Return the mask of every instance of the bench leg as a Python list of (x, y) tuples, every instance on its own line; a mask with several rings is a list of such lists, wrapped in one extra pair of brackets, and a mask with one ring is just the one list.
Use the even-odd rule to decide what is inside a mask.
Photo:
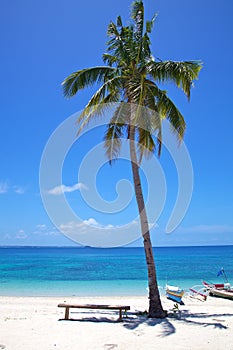
[(65, 320), (68, 320), (69, 318), (69, 307), (66, 307), (65, 310)]
[(119, 320), (121, 323), (122, 319), (122, 309), (119, 309)]

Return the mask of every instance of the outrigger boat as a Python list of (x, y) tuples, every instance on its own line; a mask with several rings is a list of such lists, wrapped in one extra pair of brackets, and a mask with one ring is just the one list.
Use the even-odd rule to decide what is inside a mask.
[(180, 304), (182, 304), (182, 298), (185, 292), (184, 290), (176, 286), (166, 285), (166, 294), (167, 298)]
[(206, 301), (208, 294), (209, 296), (209, 291), (206, 289), (208, 288), (206, 288), (201, 285), (197, 285), (193, 286), (193, 287), (189, 289), (192, 294), (189, 296), (196, 298), (197, 298), (203, 301)]
[(203, 281), (202, 280), (202, 284), (208, 289), (214, 289), (212, 288), (219, 290), (228, 290), (232, 287), (230, 287), (230, 283), (214, 283)]
[(218, 272), (217, 276), (221, 276), (220, 275), (224, 276), (225, 282), (226, 283), (212, 283), (204, 281), (202, 281), (202, 283), (205, 287), (209, 293), (210, 296), (220, 297), (222, 298), (229, 299), (233, 300), (233, 289), (228, 281), (226, 274), (223, 268)]
[(221, 269), (217, 274), (217, 276), (222, 276), (224, 279), (224, 283), (214, 283), (203, 281), (202, 282), (203, 285), (209, 290), (213, 289), (222, 290), (231, 290), (231, 286), (229, 282), (226, 274), (223, 268), (221, 268)]

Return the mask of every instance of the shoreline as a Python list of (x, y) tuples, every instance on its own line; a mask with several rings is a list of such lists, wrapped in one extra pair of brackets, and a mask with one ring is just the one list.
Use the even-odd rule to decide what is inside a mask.
[[(1, 332), (0, 349), (15, 350), (48, 350), (52, 349), (69, 350), (77, 347), (82, 350), (101, 349), (147, 349), (154, 348), (179, 350), (184, 349), (204, 349), (219, 350), (224, 345), (225, 350), (232, 350), (233, 330), (233, 302), (229, 300), (210, 297), (204, 302), (185, 296), (183, 305), (179, 306), (180, 314), (171, 316), (164, 319), (150, 319), (137, 313), (143, 313), (148, 307), (148, 298), (144, 296), (100, 296), (90, 297), (66, 296), (24, 297), (0, 296), (1, 309), (0, 326)], [(116, 322), (118, 315), (116, 311), (76, 309), (71, 310), (71, 317), (75, 322), (64, 320), (64, 310), (57, 307), (58, 303), (64, 302), (102, 304), (100, 303), (111, 304), (129, 305), (131, 308), (123, 322)], [(172, 312), (175, 303), (162, 296), (161, 298), (164, 309)]]

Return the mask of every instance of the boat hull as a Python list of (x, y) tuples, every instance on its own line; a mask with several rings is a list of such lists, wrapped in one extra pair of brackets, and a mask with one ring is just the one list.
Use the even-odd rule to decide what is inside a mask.
[(182, 298), (184, 294), (184, 290), (182, 290), (177, 287), (172, 287), (171, 285), (170, 289), (168, 286), (166, 289), (166, 297), (169, 299), (178, 303), (183, 303), (182, 300)]
[(202, 283), (206, 288), (210, 289), (214, 288), (215, 289), (224, 289), (225, 285), (224, 283), (220, 283), (216, 284), (207, 282), (206, 281), (202, 281)]
[(212, 296), (222, 298), (233, 300), (233, 290), (229, 291), (225, 290), (221, 290), (213, 288), (211, 289), (210, 290), (209, 295)]

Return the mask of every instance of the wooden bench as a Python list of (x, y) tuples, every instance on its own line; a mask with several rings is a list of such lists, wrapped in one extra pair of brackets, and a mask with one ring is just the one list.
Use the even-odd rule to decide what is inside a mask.
[(127, 310), (130, 310), (130, 306), (114, 305), (105, 305), (87, 304), (71, 304), (61, 303), (63, 304), (58, 304), (58, 307), (64, 307), (65, 309), (65, 320), (68, 320), (69, 318), (69, 312), (70, 308), (96, 309), (115, 310), (119, 310), (119, 321), (122, 321), (122, 311), (123, 309), (126, 313)]

